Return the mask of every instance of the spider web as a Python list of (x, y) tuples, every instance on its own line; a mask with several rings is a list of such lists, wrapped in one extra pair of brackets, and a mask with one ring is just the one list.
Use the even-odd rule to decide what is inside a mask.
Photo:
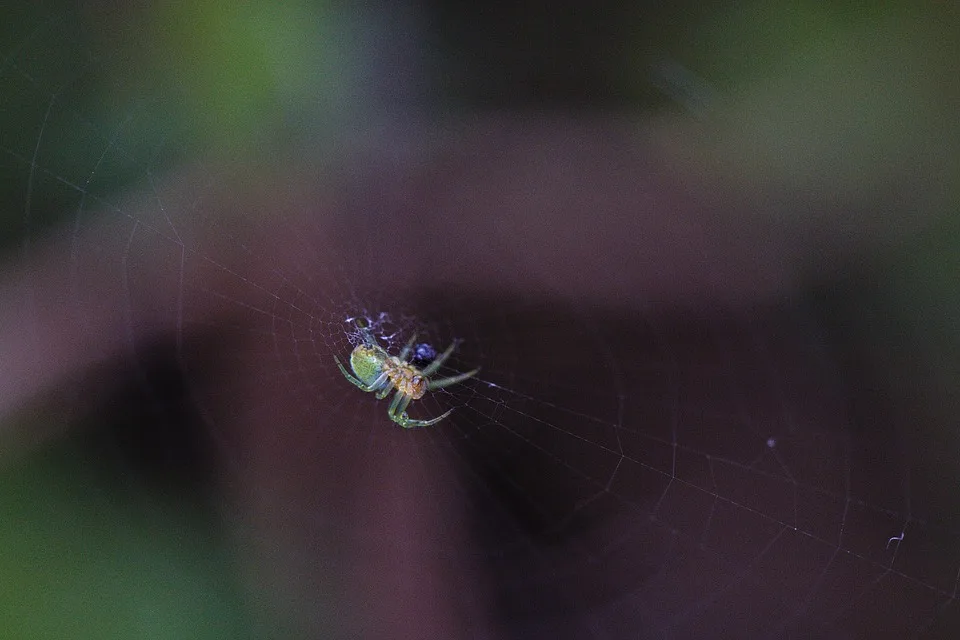
[[(409, 287), (382, 221), (410, 214), (403, 209), (371, 211), (375, 197), (351, 190), (349, 213), (334, 219), (274, 212), (252, 217), (233, 213), (238, 185), (203, 164), (170, 181), (171, 159), (187, 154), (183, 133), (159, 123), (151, 99), (103, 109), (84, 100), (84, 84), (103, 64), (74, 33), (68, 15), (35, 20), (2, 43), (0, 108), (9, 115), (0, 134), (6, 197), (22, 212), (21, 257), (38, 261), (47, 229), (68, 229), (51, 270), (25, 274), (23, 292), (39, 340), (47, 340), (50, 283), (62, 286), (61, 311), (93, 345), (76, 360), (88, 365), (117, 338), (102, 331), (114, 328), (128, 360), (145, 365), (145, 346), (158, 335), (172, 335), (179, 368), (209, 432), (224, 449), (230, 491), (281, 496), (285, 513), (265, 529), (296, 529), (291, 545), (307, 545), (324, 509), (347, 499), (354, 484), (390, 482), (389, 469), (412, 465), (422, 477), (411, 509), (436, 509), (442, 526), (469, 534), (435, 542), (434, 558), (454, 576), (455, 600), (484, 602), (485, 620), (470, 618), (473, 633), (530, 637), (951, 637), (958, 627), (960, 562), (955, 503), (938, 488), (956, 476), (934, 478), (909, 452), (901, 423), (855, 409), (851, 397), (863, 393), (845, 378), (824, 329), (803, 298), (765, 308), (688, 310), (574, 304), (548, 295), (521, 295), (450, 285), (424, 291)], [(436, 375), (447, 376), (481, 366), (475, 379), (431, 393), (410, 405), (410, 416), (424, 419), (454, 408), (452, 415), (432, 428), (406, 431), (387, 420), (386, 404), (349, 386), (334, 364), (357, 344), (362, 323), (395, 355), (412, 335), (438, 352), (455, 341), (459, 347)], [(309, 587), (324, 559), (315, 549), (286, 579), (299, 587), (302, 606), (316, 606), (329, 592)], [(342, 519), (387, 508), (381, 503), (331, 509)], [(298, 213), (319, 204), (307, 197), (297, 201)], [(280, 230), (282, 241), (251, 242)], [(56, 56), (54, 42), (79, 55)], [(337, 466), (336, 458), (350, 455), (350, 469)], [(331, 482), (327, 465), (346, 477)], [(211, 375), (209, 349), (219, 354)], [(957, 464), (948, 453), (944, 474)]]

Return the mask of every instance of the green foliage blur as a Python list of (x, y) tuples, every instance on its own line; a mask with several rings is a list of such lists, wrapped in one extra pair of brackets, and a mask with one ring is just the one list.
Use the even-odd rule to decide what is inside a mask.
[(0, 592), (0, 629), (6, 638), (101, 640), (118, 639), (249, 638), (251, 626), (237, 581), (231, 577), (235, 569), (217, 527), (201, 512), (155, 498), (127, 478), (109, 473), (82, 443), (72, 438), (5, 466), (0, 473), (0, 567), (4, 578)]

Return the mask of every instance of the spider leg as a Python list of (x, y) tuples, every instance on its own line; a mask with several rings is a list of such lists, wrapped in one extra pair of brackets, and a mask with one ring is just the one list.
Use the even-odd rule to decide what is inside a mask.
[[(389, 380), (385, 379), (381, 389), (380, 389), (376, 395), (376, 400), (381, 400), (387, 396), (394, 388), (392, 384), (390, 384)], [(386, 376), (386, 373), (381, 375)]]
[(388, 408), (388, 414), (391, 420), (402, 424), (399, 418), (404, 415), (406, 409), (412, 399), (412, 397), (398, 390), (394, 396)]
[(432, 362), (422, 370), (423, 375), (429, 376), (438, 370), (445, 360), (450, 356), (457, 346), (457, 342), (455, 340), (447, 349)]
[(417, 337), (417, 333), (414, 333), (404, 347), (399, 356), (399, 360), (406, 361), (411, 351)]
[(387, 389), (391, 388), (389, 378), (387, 372), (384, 371), (378, 376), (370, 386), (371, 391), (375, 390), (379, 388), (383, 388)]
[(411, 419), (407, 417), (405, 413), (400, 415), (394, 420), (403, 427), (406, 428), (412, 428), (430, 426), (439, 422), (451, 414), (453, 410), (452, 408), (443, 414), (432, 419), (424, 420)]
[(366, 390), (366, 385), (359, 380), (347, 371), (347, 370), (336, 355), (334, 357), (335, 361), (341, 372), (347, 380), (359, 388)]
[(364, 383), (348, 372), (337, 356), (333, 356), (341, 372), (348, 381), (355, 386), (366, 392), (372, 392), (382, 387), (384, 383), (388, 378), (386, 372), (381, 373), (370, 385)]
[(392, 402), (388, 411), (390, 418), (404, 428), (411, 428), (429, 426), (437, 423), (452, 413), (452, 409), (437, 417), (427, 420), (410, 419), (406, 414), (406, 410), (413, 398), (398, 391)]
[(446, 378), (435, 380), (431, 380), (428, 385), (428, 390), (433, 390), (443, 388), (463, 381), (475, 375), (481, 369), (477, 368), (469, 372)]

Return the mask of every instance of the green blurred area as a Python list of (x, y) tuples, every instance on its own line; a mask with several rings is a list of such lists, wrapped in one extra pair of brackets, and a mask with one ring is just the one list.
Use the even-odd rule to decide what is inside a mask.
[(4, 577), (0, 591), (0, 626), (4, 637), (29, 639), (248, 638), (251, 627), (234, 574), (236, 558), (230, 558), (221, 535), (207, 517), (180, 504), (165, 504), (126, 479), (107, 472), (102, 463), (73, 438), (32, 454), (1, 471), (0, 484), (0, 572)]
[(338, 17), (323, 3), (305, 2), (241, 5), (213, 0), (196, 3), (107, 6), (60, 3), (16, 3), (0, 11), (0, 229), (0, 254), (11, 249), (26, 235), (36, 238), (68, 218), (84, 219), (93, 212), (117, 210), (118, 195), (180, 165), (202, 159), (207, 162), (274, 163), (279, 153), (302, 138), (330, 136), (332, 123), (340, 121), (356, 101), (355, 92), (347, 85), (350, 39)]
[(257, 153), (296, 133), (305, 135), (304, 127), (323, 127), (325, 118), (332, 118), (342, 96), (349, 93), (344, 68), (347, 63), (339, 49), (347, 35), (336, 30), (335, 16), (323, 2), (252, 3), (244, 5), (218, 0), (205, 0), (193, 3), (162, 3), (143, 15), (148, 46), (142, 49), (131, 46), (133, 68), (113, 68), (118, 74), (147, 72), (137, 83), (142, 92), (160, 91), (180, 98), (191, 140), (236, 152)]
[[(407, 83), (411, 95), (423, 90), (407, 65), (420, 64), (438, 117), (483, 106), (556, 108), (620, 106), (648, 113), (689, 111), (693, 102), (702, 121), (684, 134), (695, 163), (743, 189), (780, 189), (788, 202), (796, 191), (819, 197), (868, 198), (894, 180), (914, 181), (929, 193), (915, 205), (941, 214), (960, 203), (960, 127), (954, 114), (960, 97), (960, 19), (954, 6), (945, 3), (787, 1), (712, 4), (599, 3), (592, 11), (572, 2), (541, 9), (523, 4), (507, 9), (460, 2), (427, 2), (411, 13), (425, 33), (421, 41), (382, 4), (360, 10), (326, 2), (238, 5), (220, 0), (203, 0), (197, 3), (78, 7), (67, 3), (18, 3), (5, 8), (0, 33), (0, 169), (8, 178), (0, 182), (0, 249), (13, 246), (25, 232), (35, 237), (64, 217), (111, 206), (113, 195), (147, 180), (147, 175), (196, 159), (252, 164), (280, 162), (292, 148), (321, 156), (336, 137), (350, 139), (370, 113), (404, 113), (396, 93), (380, 93), (374, 84)], [(411, 38), (421, 53), (394, 61), (393, 45)]]
[[(905, 207), (933, 217), (954, 213), (960, 201), (960, 127), (955, 110), (960, 101), (960, 18), (955, 7), (940, 3), (854, 2), (806, 2), (759, 2), (731, 4), (706, 12), (697, 21), (679, 56), (697, 73), (708, 80), (720, 96), (706, 125), (705, 162), (720, 167), (730, 181), (755, 189), (782, 189), (785, 201), (798, 196), (820, 205), (876, 206), (876, 215), (883, 215), (889, 209), (874, 197), (889, 198), (889, 187), (900, 187)], [(903, 209), (894, 212), (910, 219)]]

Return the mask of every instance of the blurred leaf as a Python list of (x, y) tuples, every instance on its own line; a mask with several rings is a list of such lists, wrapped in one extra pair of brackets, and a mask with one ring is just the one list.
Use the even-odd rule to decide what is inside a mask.
[(0, 488), (0, 572), (4, 577), (0, 591), (0, 626), (8, 637), (97, 639), (128, 638), (243, 638), (246, 624), (237, 587), (229, 577), (230, 569), (223, 545), (202, 523), (177, 510), (153, 502), (146, 494), (124, 484), (122, 479), (105, 477), (76, 447), (61, 444), (3, 471)]

